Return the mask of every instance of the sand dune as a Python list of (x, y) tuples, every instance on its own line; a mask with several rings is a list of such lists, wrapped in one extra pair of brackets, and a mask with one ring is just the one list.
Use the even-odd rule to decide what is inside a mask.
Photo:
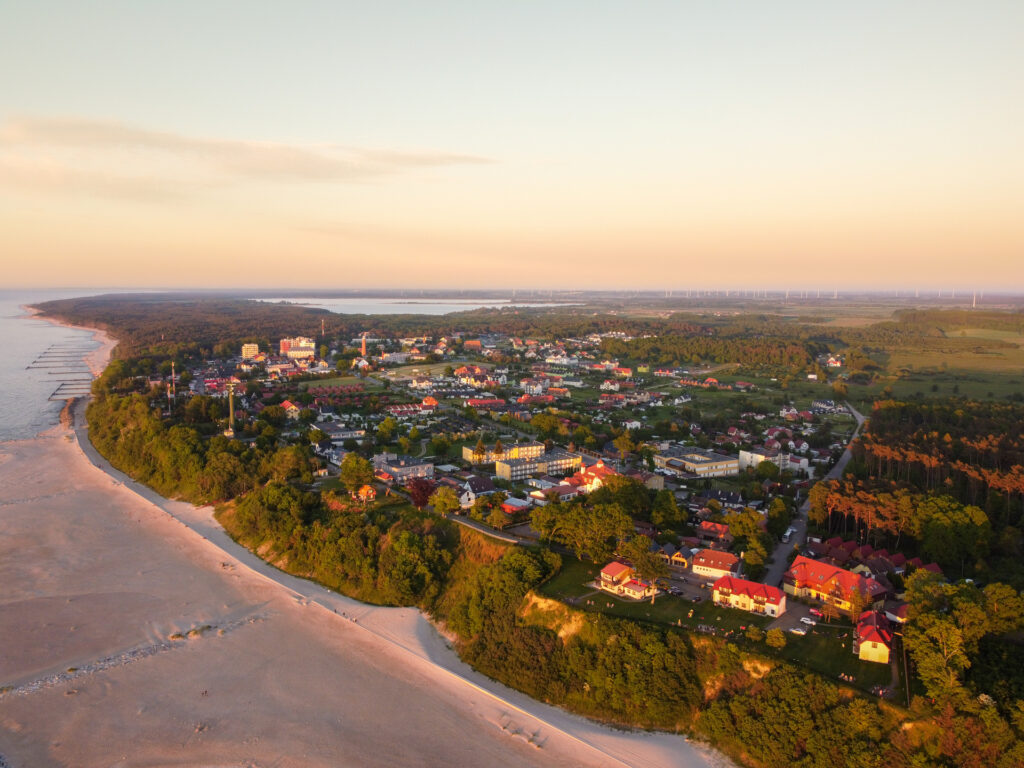
[(86, 441), (80, 444), (60, 427), (32, 440), (0, 444), (0, 649), (0, 766), (418, 766), (703, 766), (726, 761), (676, 736), (619, 732), (548, 707), (485, 679), (461, 663), (442, 638), (417, 610), (369, 607), (280, 572), (231, 542), (207, 509), (165, 500), (107, 467)]

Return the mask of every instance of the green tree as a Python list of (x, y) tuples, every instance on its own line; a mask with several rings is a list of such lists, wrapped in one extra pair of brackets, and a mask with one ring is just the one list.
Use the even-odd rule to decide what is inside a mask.
[(649, 583), (654, 583), (658, 580), (666, 578), (669, 573), (667, 565), (651, 548), (652, 541), (645, 536), (639, 535), (631, 538), (619, 547), (619, 553), (630, 563), (641, 579)]
[(492, 509), (487, 518), (487, 524), (494, 528), (499, 530), (503, 529), (508, 522), (508, 515), (502, 510), (500, 506), (495, 506)]
[(388, 416), (377, 425), (377, 436), (381, 443), (389, 443), (392, 439), (397, 429), (398, 425), (397, 421), (392, 417)]
[(786, 639), (784, 634), (781, 629), (774, 628), (767, 631), (765, 637), (765, 641), (768, 646), (777, 649), (781, 649), (785, 647), (786, 643)]
[(370, 462), (355, 453), (347, 453), (340, 466), (340, 480), (350, 492), (355, 492), (364, 485), (371, 483), (373, 479), (373, 468)]
[(430, 498), (430, 503), (438, 514), (446, 515), (458, 512), (461, 506), (455, 490), (448, 486), (440, 486), (433, 494)]
[(780, 473), (780, 469), (773, 461), (763, 460), (758, 463), (755, 475), (761, 480), (774, 480), (778, 479)]
[(614, 439), (613, 444), (619, 453), (621, 459), (624, 461), (633, 450), (637, 447), (628, 430), (627, 430)]
[(746, 637), (752, 642), (761, 642), (765, 637), (765, 633), (756, 625), (750, 624), (746, 632)]

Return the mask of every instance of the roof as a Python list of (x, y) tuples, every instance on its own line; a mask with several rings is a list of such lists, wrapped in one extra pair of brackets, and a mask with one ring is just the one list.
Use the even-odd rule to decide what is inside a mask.
[(843, 595), (850, 595), (856, 588), (873, 597), (878, 597), (885, 593), (885, 588), (874, 579), (818, 561), (812, 560), (803, 556), (797, 556), (787, 573), (799, 586), (810, 586), (824, 592), (827, 585), (834, 584), (838, 586)]
[(613, 561), (600, 570), (602, 577), (606, 577), (614, 579), (632, 573), (632, 568), (625, 564), (617, 561)]
[(743, 594), (753, 599), (760, 598), (769, 603), (777, 605), (784, 599), (784, 593), (777, 588), (731, 576), (723, 576), (716, 581), (713, 586), (714, 591), (728, 590), (733, 594)]
[(869, 610), (862, 613), (858, 620), (856, 634), (858, 643), (871, 642), (881, 643), (887, 647), (891, 646), (892, 640), (892, 634), (889, 621), (884, 615), (878, 612)]
[(699, 566), (721, 570), (734, 571), (739, 562), (739, 558), (735, 555), (731, 553), (715, 550), (703, 549), (694, 556), (693, 561), (693, 567)]

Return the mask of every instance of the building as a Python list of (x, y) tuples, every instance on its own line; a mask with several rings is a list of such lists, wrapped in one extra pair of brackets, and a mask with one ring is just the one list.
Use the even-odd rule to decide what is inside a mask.
[(259, 348), (257, 344), (253, 343), (247, 343), (242, 345), (241, 350), (241, 355), (244, 360), (252, 360), (259, 355)]
[(582, 462), (579, 455), (560, 449), (553, 450), (533, 457), (499, 459), (495, 463), (495, 473), (498, 477), (510, 481), (522, 480), (536, 474), (543, 474), (559, 476), (571, 473), (578, 469)]
[(600, 573), (599, 585), (601, 589), (617, 595), (623, 596), (638, 600), (653, 596), (658, 592), (656, 587), (636, 578), (633, 568), (623, 563), (615, 561), (605, 566)]
[(680, 474), (685, 473), (701, 477), (713, 477), (738, 475), (740, 467), (738, 458), (717, 453), (696, 447), (676, 447), (654, 455), (654, 460), (656, 467), (673, 471)]
[(721, 523), (717, 523), (705, 520), (700, 523), (697, 531), (701, 544), (714, 549), (725, 550), (729, 548), (733, 541), (733, 537), (730, 533), (727, 525)]
[(379, 478), (386, 481), (404, 483), (412, 478), (418, 477), (431, 478), (434, 473), (434, 465), (427, 461), (409, 456), (402, 456), (391, 453), (384, 453), (373, 456), (373, 465)]
[(798, 556), (783, 577), (783, 588), (786, 593), (796, 597), (833, 605), (841, 612), (851, 615), (854, 611), (882, 604), (886, 596), (886, 588), (872, 578), (802, 556)]
[(314, 339), (304, 337), (295, 337), (293, 338), (284, 338), (280, 340), (279, 349), (279, 355), (293, 359), (297, 359), (314, 357), (316, 352)]
[(775, 617), (781, 616), (786, 611), (786, 597), (782, 590), (767, 585), (730, 576), (722, 576), (713, 585), (713, 600), (716, 605), (735, 608), (757, 614)]
[(499, 451), (495, 450), (496, 446), (485, 446), (485, 451), (481, 454), (476, 453), (475, 447), (463, 446), (463, 460), (473, 464), (485, 464), (494, 463), (500, 460), (536, 458), (541, 456), (544, 452), (544, 444), (539, 442), (526, 442), (505, 446)]
[(708, 549), (702, 549), (692, 558), (692, 570), (694, 574), (702, 577), (718, 579), (727, 576), (733, 576), (739, 573), (740, 567), (740, 559), (732, 553)]
[(590, 466), (581, 469), (568, 478), (568, 482), (576, 487), (583, 494), (590, 493), (603, 486), (609, 477), (620, 474), (613, 469), (605, 465), (602, 459)]
[(861, 660), (866, 661), (888, 664), (893, 640), (893, 635), (888, 619), (882, 614), (876, 611), (870, 610), (863, 612), (859, 618), (854, 636), (853, 651)]

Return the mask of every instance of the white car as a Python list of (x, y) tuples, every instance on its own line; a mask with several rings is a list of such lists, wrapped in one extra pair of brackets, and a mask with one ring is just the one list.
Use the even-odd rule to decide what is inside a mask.
[(800, 622), (809, 626), (813, 626), (817, 623), (814, 619), (807, 617), (801, 617)]

